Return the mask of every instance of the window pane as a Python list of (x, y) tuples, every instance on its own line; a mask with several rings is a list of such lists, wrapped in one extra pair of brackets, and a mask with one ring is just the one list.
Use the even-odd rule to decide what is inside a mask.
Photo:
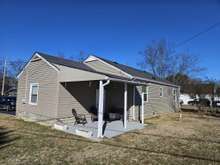
[(163, 88), (160, 88), (160, 96), (163, 96)]
[(38, 95), (37, 94), (38, 90), (38, 86), (32, 86), (32, 94)]
[(144, 101), (147, 101), (147, 94), (145, 92), (144, 97)]
[(32, 95), (31, 98), (31, 102), (33, 103), (37, 103), (37, 95)]
[(30, 103), (35, 103), (36, 104), (38, 100), (38, 92), (39, 88), (38, 84), (32, 84), (31, 87), (30, 99)]

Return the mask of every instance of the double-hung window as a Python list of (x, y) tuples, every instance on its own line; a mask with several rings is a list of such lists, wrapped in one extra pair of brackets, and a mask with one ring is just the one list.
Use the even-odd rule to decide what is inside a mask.
[(38, 96), (39, 84), (37, 83), (31, 83), (30, 86), (29, 100), (29, 104), (33, 105), (37, 105), (38, 101)]
[(147, 86), (143, 86), (142, 89), (143, 98), (144, 102), (148, 102), (148, 101), (149, 93), (148, 95), (149, 87)]

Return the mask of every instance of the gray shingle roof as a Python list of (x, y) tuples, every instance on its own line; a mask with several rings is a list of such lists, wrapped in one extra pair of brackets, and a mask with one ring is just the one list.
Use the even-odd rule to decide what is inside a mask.
[[(131, 79), (127, 78), (110, 74), (100, 72), (93, 69), (87, 65), (82, 62), (79, 62), (54, 56), (50, 55), (40, 52), (35, 52), (37, 53), (44, 58), (49, 62), (53, 64), (55, 64), (69, 67), (83, 70), (87, 71), (104, 75), (108, 76), (112, 78), (115, 78), (123, 80), (129, 80)], [(132, 67), (115, 62), (96, 56), (98, 58), (109, 64), (114, 66), (131, 75), (135, 77), (143, 78), (148, 79), (154, 80), (170, 84), (171, 85), (175, 85), (170, 82), (165, 80), (162, 80), (158, 78), (155, 78), (151, 73), (137, 69)]]
[(35, 52), (38, 54), (49, 62), (49, 63), (54, 64), (60, 65), (72, 68), (74, 68), (87, 71), (99, 74), (105, 75), (112, 78), (115, 78), (123, 80), (131, 80), (128, 78), (122, 77), (110, 74), (99, 72), (93, 69), (87, 65), (82, 62), (73, 61), (73, 60), (66, 59), (59, 57), (50, 55), (40, 52)]
[(81, 62), (77, 62), (72, 60), (66, 59), (59, 57), (54, 56), (39, 52), (37, 52), (38, 54), (44, 58), (49, 62), (55, 64), (69, 67), (71, 68), (75, 68), (84, 70), (92, 72), (96, 72), (96, 71), (88, 66)]
[(165, 83), (167, 83), (171, 85), (175, 85), (174, 84), (166, 80), (158, 78), (159, 77), (156, 77), (152, 74), (148, 72), (134, 68), (126, 65), (120, 64), (116, 62), (111, 61), (103, 58), (101, 58), (97, 56), (94, 56), (109, 64), (114, 66), (115, 67), (116, 67), (125, 72), (135, 77), (143, 78), (148, 79), (159, 81)]
[(104, 61), (114, 66), (115, 67), (116, 67), (129, 74), (133, 76), (143, 78), (154, 79), (154, 76), (150, 73), (145, 71), (139, 70), (137, 69), (126, 65), (120, 64), (116, 62), (111, 61), (103, 58), (97, 57), (98, 58), (99, 58)]

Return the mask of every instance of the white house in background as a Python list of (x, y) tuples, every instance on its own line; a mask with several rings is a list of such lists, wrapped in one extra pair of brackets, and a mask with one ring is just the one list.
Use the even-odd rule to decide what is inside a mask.
[[(189, 100), (190, 101), (193, 101), (195, 99), (199, 99), (199, 97), (197, 94), (196, 97), (192, 97), (188, 94), (184, 93), (186, 94), (180, 94), (179, 100), (181, 100), (179, 101), (183, 103), (183, 105), (188, 105)], [(205, 95), (201, 98), (205, 98), (208, 99), (211, 103), (212, 99), (211, 101), (211, 96), (209, 95)], [(220, 101), (220, 97), (216, 96), (214, 97), (214, 101)]]
[[(192, 98), (189, 94), (180, 94), (180, 99), (179, 97), (180, 103), (181, 101), (183, 105), (188, 105), (188, 102), (193, 100), (196, 98)], [(195, 97), (198, 98), (198, 97), (199, 96)]]

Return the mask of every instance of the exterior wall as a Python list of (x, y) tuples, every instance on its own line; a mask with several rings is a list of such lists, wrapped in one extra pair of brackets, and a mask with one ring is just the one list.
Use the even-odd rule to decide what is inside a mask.
[[(153, 116), (151, 115), (162, 113), (173, 112), (178, 110), (178, 100), (175, 101), (172, 91), (173, 91), (173, 87), (166, 86), (154, 84), (152, 84), (148, 86), (148, 102), (145, 102), (144, 104), (144, 108), (145, 112), (144, 113), (146, 117), (149, 116)], [(136, 117), (140, 118), (141, 106), (141, 97), (142, 87), (140, 86), (139, 85), (136, 89), (136, 98), (135, 103), (136, 101), (135, 107)], [(164, 96), (160, 97), (160, 87), (164, 88), (163, 89), (163, 95)], [(178, 94), (178, 90), (176, 87), (177, 92)]]
[(72, 115), (72, 111), (73, 107), (75, 109), (77, 113), (81, 114), (85, 114), (90, 120), (89, 110), (91, 106), (95, 106), (96, 102), (96, 90), (98, 87), (98, 81), (92, 81), (88, 82), (78, 82), (60, 83), (59, 86), (59, 90), (58, 109), (58, 117), (61, 118), (66, 117), (70, 117), (74, 115)]
[[(106, 88), (105, 92), (106, 94), (106, 109), (109, 110), (112, 108), (119, 108), (124, 109), (124, 83), (115, 82), (111, 82)], [(127, 89), (127, 103), (128, 111), (131, 108), (132, 104), (132, 85), (128, 84)], [(129, 114), (129, 111), (128, 112)]]
[[(45, 62), (40, 59), (32, 61), (29, 65), (20, 76), (18, 80), (17, 104), (16, 110), (16, 114), (18, 117), (31, 119), (32, 120), (37, 120), (44, 119), (53, 118), (57, 117), (57, 106), (58, 96), (57, 75), (57, 71), (55, 70)], [(37, 105), (30, 105), (29, 102), (30, 83), (39, 83), (38, 100), (38, 101)]]
[[(91, 115), (89, 114), (89, 110), (91, 106), (95, 106), (96, 104), (96, 90), (99, 89), (99, 81), (91, 81), (89, 82), (76, 82), (60, 83), (59, 86), (59, 91), (58, 112), (58, 118), (71, 117), (72, 117), (72, 109), (74, 108), (78, 114), (85, 114), (87, 118), (88, 121), (90, 121)], [(124, 108), (124, 83), (113, 82), (109, 82), (111, 83), (105, 87), (105, 106), (104, 111), (106, 112), (110, 111), (110, 109), (114, 107), (117, 108)], [(128, 84), (128, 108), (129, 110), (132, 104), (132, 86)]]
[(59, 73), (58, 78), (59, 82), (70, 82), (85, 81), (96, 80), (105, 79), (105, 75), (101, 75), (96, 73), (92, 73), (87, 71), (71, 68), (64, 66), (56, 65), (59, 69)]
[(128, 76), (119, 70), (115, 69), (114, 68), (109, 66), (110, 65), (104, 64), (104, 63), (97, 60), (93, 61), (86, 62), (87, 65), (97, 71), (101, 71), (100, 72), (114, 75), (118, 76), (127, 77), (128, 77)]

